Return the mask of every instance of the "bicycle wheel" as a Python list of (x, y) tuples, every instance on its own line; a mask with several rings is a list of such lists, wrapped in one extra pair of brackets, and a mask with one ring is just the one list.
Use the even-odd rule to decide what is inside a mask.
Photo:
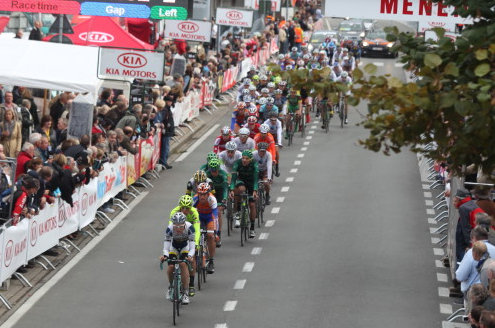
[[(173, 287), (173, 298), (172, 302), (173, 310), (173, 324), (176, 325), (176, 316), (178, 316), (177, 309), (179, 308), (175, 305), (177, 304), (179, 300), (178, 291), (178, 281), (176, 277), (175, 278), (174, 276)], [(175, 272), (174, 275), (175, 276)]]
[(206, 259), (209, 259), (209, 254), (208, 247), (205, 240), (205, 245), (203, 248), (203, 258), (205, 259), (204, 264), (202, 268), (202, 273), (203, 283), (206, 283), (207, 272)]
[(300, 123), (301, 121), (301, 137), (304, 138), (305, 134), (305, 124), (306, 126), (305, 117), (306, 113), (304, 111), (301, 116)]
[(201, 257), (202, 252), (202, 248), (203, 247), (199, 246), (198, 252), (195, 257), (196, 259), (196, 264), (197, 282), (198, 290), (201, 290), (201, 280), (202, 262), (202, 255)]
[(247, 210), (246, 205), (243, 200), (243, 202), (241, 206), (241, 244), (242, 248), (244, 246), (244, 242), (246, 239), (245, 237), (247, 229)]
[(231, 235), (232, 227), (233, 214), (232, 211), (232, 202), (230, 198), (228, 198), (227, 201), (227, 220), (228, 232), (228, 236), (230, 236)]
[(260, 195), (261, 195), (260, 200), (260, 208), (258, 213), (258, 217), (260, 218), (262, 225), (264, 222), (264, 213), (266, 197), (266, 192), (265, 194), (264, 186), (263, 189)]

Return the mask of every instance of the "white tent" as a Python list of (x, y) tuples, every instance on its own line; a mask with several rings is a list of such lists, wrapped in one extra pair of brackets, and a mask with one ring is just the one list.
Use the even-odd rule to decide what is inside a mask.
[(88, 92), (95, 96), (104, 81), (97, 78), (98, 47), (93, 47), (72, 45), (17, 39), (2, 39), (0, 43), (0, 84), (24, 86), (32, 88), (49, 89), (62, 91), (83, 92)]

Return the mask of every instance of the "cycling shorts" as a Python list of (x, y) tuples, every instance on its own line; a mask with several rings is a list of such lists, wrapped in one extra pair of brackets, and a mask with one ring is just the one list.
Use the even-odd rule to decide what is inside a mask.
[(252, 195), (254, 190), (254, 187), (246, 184), (243, 181), (239, 180), (237, 181), (236, 182), (236, 187), (243, 186), (245, 186), (248, 194), (249, 195), (248, 198), (249, 202), (254, 202), (254, 199)]
[(224, 202), (223, 204), (224, 199), (220, 199), (223, 194), (224, 194), (224, 190), (222, 189), (215, 189), (214, 197), (216, 198), (217, 202), (217, 207), (221, 206), (225, 206)]
[(214, 217), (212, 213), (205, 214), (200, 213), (199, 216), (200, 221), (201, 225), (208, 225), (209, 223), (213, 223), (213, 229), (211, 230), (215, 230), (214, 221)]
[[(179, 254), (179, 258), (180, 260), (184, 260), (186, 259), (188, 255), (188, 251), (186, 249), (185, 252), (182, 248), (182, 250), (177, 250), (174, 248), (172, 248), (169, 253), (169, 258), (172, 259), (177, 259), (177, 255)], [(175, 265), (172, 263), (167, 264), (170, 266), (171, 266)]]
[(212, 220), (206, 223), (205, 224), (202, 220), (201, 223), (201, 229), (203, 229), (209, 231), (216, 231), (215, 222), (212, 218)]

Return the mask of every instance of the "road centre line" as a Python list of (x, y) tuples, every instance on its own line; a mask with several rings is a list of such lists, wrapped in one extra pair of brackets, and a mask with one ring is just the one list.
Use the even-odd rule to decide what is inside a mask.
[(285, 186), (281, 188), (281, 192), (288, 192), (290, 188), (289, 186)]
[(261, 254), (262, 248), (263, 247), (254, 247), (251, 252), (251, 255), (257, 255)]
[(244, 289), (245, 285), (247, 280), (245, 279), (239, 279), (238, 281), (237, 279), (234, 285), (233, 289), (235, 289), (239, 290)]
[(273, 207), (271, 211), (271, 214), (278, 214), (280, 210), (280, 207)]
[(437, 273), (437, 280), (440, 282), (448, 282), (448, 279), (447, 274), (441, 273)]
[(225, 323), (221, 323), (219, 324), (215, 324), (214, 328), (228, 328), (227, 324)]
[(445, 314), (452, 314), (453, 310), (452, 312), (452, 305), (450, 304), (440, 304), (440, 313)]
[(401, 68), (405, 66), (405, 63), (396, 63), (393, 65), (397, 68)]
[(316, 122), (314, 122), (314, 125), (310, 128), (312, 129), (316, 129), (317, 127)]
[(286, 182), (293, 182), (294, 181), (294, 177), (287, 177), (285, 181)]
[(438, 287), (438, 293), (440, 297), (449, 297), (449, 289), (445, 287)]
[(290, 173), (297, 173), (298, 171), (298, 169), (296, 168), (294, 168), (290, 170)]
[(294, 160), (294, 165), (301, 165), (302, 162), (300, 160), (296, 160), (295, 162)]
[(285, 197), (277, 197), (276, 202), (279, 203), (283, 203), (285, 201)]
[(203, 135), (190, 147), (175, 160), (175, 162), (180, 162), (182, 161), (190, 154), (207, 138), (215, 131), (217, 130), (220, 125), (221, 124), (215, 124), (214, 126)]
[(443, 249), (441, 248), (433, 248), (434, 255), (438, 256), (442, 256), (446, 254), (445, 253)]
[(275, 225), (275, 220), (267, 220), (265, 224), (265, 227), (273, 227), (274, 223)]
[(426, 213), (429, 215), (434, 215), (435, 213), (436, 212), (432, 209), (426, 209)]
[(242, 272), (251, 272), (253, 270), (255, 263), (253, 262), (246, 262), (243, 267)]
[(128, 210), (124, 210), (115, 218), (109, 223), (105, 229), (101, 231), (99, 235), (94, 237), (89, 243), (66, 264), (51, 278), (27, 299), (25, 303), (20, 306), (2, 325), (2, 328), (10, 328), (16, 325), (16, 324), (35, 304), (69, 272), (74, 267), (108, 235), (150, 192), (146, 191), (139, 194), (132, 203), (128, 205), (129, 209)]
[(428, 206), (433, 206), (433, 201), (431, 200), (425, 200), (425, 205)]
[(303, 147), (302, 146), (301, 151), (307, 151), (308, 147)]
[(430, 192), (424, 192), (424, 197), (427, 198), (432, 198), (432, 193)]
[(310, 142), (308, 141), (306, 141), (304, 142), (303, 143), (304, 146), (309, 146), (310, 144)]
[(303, 153), (299, 154), (296, 156), (299, 158), (304, 158), (305, 154)]
[(259, 240), (264, 240), (268, 239), (269, 235), (269, 233), (261, 233), (259, 237)]
[(373, 62), (373, 66), (374, 65), (378, 67), (383, 67), (384, 66), (384, 62)]
[(444, 268), (444, 266), (441, 260), (435, 260), (435, 266), (438, 268)]
[(308, 136), (307, 135), (306, 140), (310, 140), (314, 137), (312, 136)]
[(428, 223), (431, 224), (432, 224), (436, 225), (437, 223), (437, 221), (433, 218), (428, 218)]
[(311, 130), (310, 129), (309, 134), (314, 134), (315, 132), (315, 130)]
[(226, 311), (234, 311), (236, 307), (238, 301), (236, 300), (230, 300), (232, 301), (227, 301), (224, 306), (223, 310)]

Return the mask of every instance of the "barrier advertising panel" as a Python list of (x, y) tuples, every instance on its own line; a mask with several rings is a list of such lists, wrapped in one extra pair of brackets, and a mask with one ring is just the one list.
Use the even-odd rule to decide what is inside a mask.
[(3, 233), (2, 246), (2, 251), (3, 249), (1, 260), (0, 279), (2, 282), (13, 274), (20, 266), (27, 264), (28, 231), (29, 227), (29, 220), (23, 219), (15, 226), (8, 227)]
[(80, 199), (79, 230), (85, 227), (94, 221), (97, 210), (97, 195), (98, 179), (92, 179), (89, 184), (81, 186), (79, 193)]
[(59, 239), (58, 220), (58, 203), (47, 204), (45, 208), (36, 216), (29, 220), (29, 242), (27, 254), (27, 258), (30, 259), (35, 257), (58, 244)]

